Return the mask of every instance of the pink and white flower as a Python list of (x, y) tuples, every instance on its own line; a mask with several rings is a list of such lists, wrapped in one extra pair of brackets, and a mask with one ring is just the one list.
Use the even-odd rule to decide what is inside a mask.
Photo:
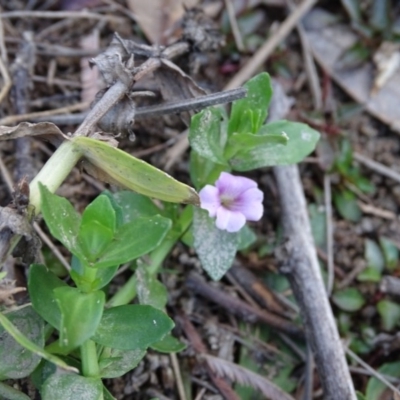
[(263, 214), (263, 192), (257, 188), (257, 183), (250, 179), (222, 172), (219, 177), (214, 186), (210, 185), (206, 185), (199, 193), (201, 203), (200, 207), (208, 211), (210, 217), (216, 217), (216, 225), (218, 229), (225, 230), (229, 232), (237, 232), (245, 225), (246, 221), (256, 221), (260, 220)]

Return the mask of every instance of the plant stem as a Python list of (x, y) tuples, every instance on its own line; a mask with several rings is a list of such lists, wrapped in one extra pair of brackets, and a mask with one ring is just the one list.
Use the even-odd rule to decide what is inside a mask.
[(39, 182), (46, 186), (50, 192), (54, 193), (62, 183), (82, 156), (81, 152), (75, 144), (69, 140), (67, 140), (62, 143), (33, 180), (30, 185), (30, 203), (34, 208), (34, 213), (35, 215), (39, 214), (41, 203), (39, 187)]
[[(107, 304), (107, 307), (113, 307), (127, 304), (131, 301), (136, 297), (136, 287), (137, 281), (136, 276), (137, 275), (133, 274), (120, 290), (111, 298)], [(177, 238), (166, 238), (163, 242), (158, 248), (151, 253), (151, 263), (147, 267), (149, 273), (153, 275), (157, 273), (164, 260), (167, 256), (176, 242)]]
[[(186, 232), (192, 222), (192, 218), (189, 218), (187, 213), (188, 207), (182, 212), (178, 226), (180, 227), (179, 232), (175, 232), (168, 237), (164, 239), (160, 246), (154, 250), (150, 255), (151, 261), (147, 268), (150, 274), (154, 275), (158, 273), (163, 262), (170, 252), (179, 238)], [(107, 302), (107, 307), (113, 307), (127, 304), (136, 297), (136, 288), (137, 280), (135, 274), (133, 274), (120, 290)]]
[(97, 356), (97, 351), (95, 342), (91, 340), (87, 340), (80, 348), (81, 352), (82, 372), (83, 376), (90, 377), (97, 377), (100, 375), (100, 371)]

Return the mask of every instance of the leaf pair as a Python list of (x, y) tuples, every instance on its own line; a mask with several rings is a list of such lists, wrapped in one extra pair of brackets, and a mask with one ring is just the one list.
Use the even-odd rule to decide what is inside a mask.
[[(95, 199), (86, 209), (81, 217), (67, 200), (52, 194), (43, 186), (41, 186), (42, 208), (43, 215), (52, 235), (56, 238), (79, 259), (80, 263), (86, 266), (99, 269), (116, 266), (137, 258), (155, 248), (163, 239), (171, 227), (171, 221), (159, 215), (145, 217), (139, 216), (130, 222), (122, 223), (122, 216), (117, 216), (116, 207), (106, 195), (102, 195)], [(98, 271), (98, 283), (94, 282), (93, 290), (99, 289), (110, 280), (101, 279), (104, 273)], [(78, 264), (73, 264), (76, 274), (72, 276), (79, 287), (79, 277), (82, 271)]]
[(304, 124), (286, 121), (273, 122), (263, 125), (268, 113), (268, 109), (272, 96), (271, 80), (268, 74), (262, 73), (250, 80), (245, 86), (248, 92), (247, 98), (239, 100), (234, 102), (229, 120), (223, 108), (208, 108), (193, 117), (191, 124), (189, 138), (192, 149), (201, 156), (217, 164), (225, 165), (225, 170), (230, 169), (238, 171), (245, 171), (268, 166), (298, 163), (314, 149), (319, 137), (319, 133)]

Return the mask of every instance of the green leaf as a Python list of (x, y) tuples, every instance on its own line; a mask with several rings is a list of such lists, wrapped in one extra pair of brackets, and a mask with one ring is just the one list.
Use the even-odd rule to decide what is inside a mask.
[(340, 173), (345, 176), (349, 175), (348, 174), (348, 170), (352, 167), (353, 159), (353, 152), (351, 143), (347, 138), (343, 138), (340, 142), (340, 151), (335, 161), (335, 166)]
[(92, 221), (96, 221), (103, 226), (109, 229), (114, 234), (116, 227), (116, 213), (114, 209), (110, 199), (105, 195), (100, 195), (93, 201), (88, 205), (82, 215), (82, 220), (81, 225), (84, 225)]
[(365, 239), (365, 257), (367, 264), (367, 268), (363, 270), (359, 275), (358, 273), (357, 279), (361, 281), (365, 281), (380, 282), (381, 276), (384, 266), (384, 258), (380, 249), (380, 248), (376, 242), (368, 239)]
[(61, 322), (61, 313), (54, 296), (54, 289), (67, 286), (67, 284), (57, 277), (43, 265), (37, 264), (32, 264), (29, 270), (28, 283), (28, 289), (33, 308), (43, 319), (59, 331)]
[(362, 308), (365, 303), (365, 300), (361, 293), (357, 289), (353, 288), (347, 288), (335, 292), (332, 297), (333, 302), (341, 309), (345, 311), (351, 312), (356, 311)]
[(161, 283), (154, 274), (149, 273), (149, 272), (145, 265), (140, 265), (136, 270), (135, 274), (137, 278), (137, 284), (136, 288), (139, 301), (140, 304), (145, 304), (150, 305), (158, 309), (163, 310), (167, 304), (168, 296), (167, 290), (164, 284)]
[(57, 371), (57, 366), (52, 363), (44, 359), (43, 358), (37, 367), (30, 376), (30, 379), (35, 387), (39, 390), (40, 390), (43, 384), (47, 378), (48, 378)]
[(384, 32), (390, 25), (391, 19), (390, 17), (391, 5), (389, 0), (373, 0), (372, 4), (371, 13), (370, 24), (376, 31), (380, 32)]
[(107, 351), (107, 357), (101, 358), (99, 362), (100, 371), (101, 369), (100, 376), (103, 378), (115, 378), (119, 377), (132, 370), (136, 367), (146, 354), (146, 350), (141, 349), (131, 350), (106, 349)]
[(95, 220), (91, 220), (93, 221), (88, 221), (84, 224), (81, 225), (78, 236), (78, 241), (82, 250), (83, 255), (85, 260), (89, 263), (93, 264), (98, 257), (103, 253), (106, 246), (110, 244), (113, 239), (113, 232), (109, 229), (101, 224)]
[(383, 271), (384, 267), (384, 258), (379, 246), (376, 242), (368, 239), (366, 239), (365, 242), (365, 256), (367, 263), (367, 267), (370, 267), (374, 268), (379, 271)]
[(172, 224), (170, 220), (159, 215), (152, 217), (141, 217), (130, 223), (121, 226), (117, 231), (113, 240), (104, 250), (102, 255), (95, 263), (95, 268), (102, 268), (122, 264), (137, 258), (149, 252), (159, 245), (170, 229)]
[[(40, 356), (28, 350), (15, 340), (4, 327), (0, 325), (0, 380), (11, 379), (21, 379), (31, 374), (40, 361)], [(18, 329), (19, 333), (42, 349), (44, 345), (44, 325), (43, 321), (35, 311), (29, 306), (8, 313), (2, 319), (6, 319)]]
[[(367, 400), (376, 400), (380, 399), (382, 394), (384, 393), (387, 388), (386, 384), (374, 377), (369, 379), (367, 386), (365, 398)], [(400, 378), (400, 361), (392, 362), (383, 364), (378, 370), (379, 373), (383, 375), (391, 376), (396, 378)]]
[(382, 321), (382, 326), (384, 330), (389, 331), (393, 330), (400, 321), (400, 305), (394, 302), (387, 300), (380, 300), (377, 305), (377, 309)]
[(379, 241), (383, 254), (385, 262), (386, 270), (387, 268), (391, 272), (397, 268), (399, 256), (399, 251), (396, 245), (390, 240), (384, 237), (380, 237)]
[(54, 289), (54, 296), (61, 311), (60, 342), (60, 347), (69, 351), (81, 345), (94, 334), (100, 322), (102, 316), (105, 300), (105, 292), (99, 291), (88, 293), (81, 293), (78, 289), (66, 286)]
[(365, 396), (360, 392), (356, 391), (358, 392), (356, 392), (357, 400), (366, 400)]
[(228, 161), (233, 170), (240, 171), (245, 171), (268, 166), (294, 164), (301, 161), (314, 150), (320, 136), (320, 134), (305, 124), (282, 120), (265, 125), (258, 131), (256, 136), (263, 136), (272, 135), (277, 136), (282, 135), (288, 138), (287, 144), (275, 143), (266, 143), (262, 144), (262, 138), (253, 140), (260, 140), (260, 144), (249, 149), (247, 147), (240, 150)]
[(339, 192), (335, 192), (333, 198), (335, 206), (338, 211), (342, 217), (352, 222), (359, 222), (361, 218), (362, 214), (357, 202), (355, 195), (351, 192), (347, 190), (344, 190)]
[(86, 400), (101, 400), (103, 397), (103, 386), (101, 380), (102, 379), (85, 377), (75, 374), (57, 372), (50, 376), (44, 383), (41, 390), (42, 400), (52, 400), (56, 399), (69, 400), (85, 399)]
[(360, 4), (359, 0), (341, 0), (341, 2), (343, 6), (346, 10), (350, 17), (352, 21), (356, 21), (357, 22), (361, 21), (361, 11)]
[(149, 197), (136, 193), (128, 191), (120, 191), (111, 195), (123, 211), (123, 222), (126, 224), (134, 221), (140, 217), (152, 217), (158, 214), (161, 214), (161, 210), (157, 207)]
[(204, 269), (213, 280), (220, 280), (230, 267), (231, 267), (238, 248), (238, 233), (230, 233), (226, 231), (218, 229), (215, 225), (215, 219), (208, 217), (208, 212), (199, 208), (194, 208), (193, 226), (194, 246)]
[(78, 235), (78, 239), (81, 248), (85, 255), (87, 260), (93, 261), (102, 253), (104, 248), (111, 242), (116, 229), (116, 214), (109, 198), (104, 195), (100, 195), (90, 204), (86, 208), (82, 216), (82, 220)]
[(81, 222), (81, 217), (75, 210), (69, 201), (50, 192), (46, 187), (39, 183), (42, 213), (45, 221), (52, 235), (57, 239), (72, 253), (78, 256), (82, 255), (82, 251), (79, 247), (76, 240)]
[(238, 251), (247, 249), (249, 247), (256, 242), (257, 238), (257, 236), (251, 228), (247, 225), (245, 225), (238, 233), (238, 240), (237, 249)]
[(367, 61), (371, 54), (370, 48), (366, 46), (362, 43), (357, 42), (343, 53), (337, 62), (339, 68), (344, 69), (349, 69), (362, 67), (360, 66)]
[(77, 137), (72, 140), (80, 149), (88, 161), (104, 174), (98, 174), (98, 177), (109, 182), (132, 190), (144, 195), (166, 201), (199, 205), (199, 198), (197, 193), (190, 187), (176, 180), (164, 172), (139, 159), (133, 157), (121, 150), (114, 148), (103, 142), (93, 139), (85, 137)]
[(326, 244), (326, 216), (324, 208), (319, 207), (317, 204), (309, 204), (308, 209), (309, 214), (310, 218), (311, 229), (316, 246), (320, 248), (324, 248)]
[(187, 346), (172, 335), (168, 334), (160, 341), (151, 345), (151, 349), (164, 353), (174, 353), (179, 352), (185, 349)]
[(231, 159), (233, 157), (238, 153), (243, 154), (249, 153), (255, 148), (262, 146), (270, 147), (276, 145), (286, 145), (288, 142), (288, 138), (283, 132), (278, 134), (262, 134), (265, 129), (261, 128), (261, 134), (241, 133), (235, 133), (230, 136), (228, 143), (226, 147), (224, 155), (227, 160)]
[(126, 350), (145, 349), (151, 345), (161, 340), (166, 334), (170, 332), (174, 325), (173, 321), (163, 312), (149, 305), (127, 305), (110, 308), (104, 311), (102, 319), (96, 332), (92, 339), (96, 342), (105, 346), (122, 350)]
[(247, 94), (246, 98), (239, 100), (233, 102), (232, 106), (231, 115), (229, 120), (228, 131), (229, 135), (230, 135), (236, 132), (243, 133), (256, 133), (260, 128), (266, 119), (268, 114), (268, 110), (272, 95), (272, 86), (270, 76), (264, 72), (249, 80), (244, 86), (247, 90)]
[(223, 107), (208, 107), (192, 117), (189, 132), (189, 140), (191, 148), (201, 156), (215, 163), (226, 164), (226, 162), (223, 156), (227, 138), (226, 127), (226, 113)]
[(117, 400), (108, 390), (103, 384), (103, 400)]
[[(66, 370), (77, 372), (77, 369), (68, 365), (61, 359), (43, 350), (42, 346), (38, 345), (34, 341), (29, 339), (29, 335), (35, 334), (35, 332), (29, 324), (30, 320), (24, 317), (22, 321), (17, 320), (16, 324), (13, 323), (13, 316), (11, 313), (10, 320), (0, 312), (0, 323), (6, 332), (20, 345), (24, 348), (19, 352), (25, 354), (26, 354), (26, 350), (30, 351), (38, 356), (47, 360), (53, 363), (59, 367)], [(0, 338), (3, 334), (3, 330), (0, 326)], [(30, 330), (26, 334), (22, 333), (25, 329)], [(4, 342), (7, 347), (7, 335), (5, 335), (6, 338)], [(12, 345), (10, 344), (10, 348), (6, 349), (8, 352)], [(21, 325), (21, 330), (19, 329), (18, 325)], [(6, 356), (1, 359), (6, 360)], [(21, 372), (19, 367), (18, 371)], [(0, 380), (2, 379), (0, 375)], [(1, 351), (3, 351), (2, 347)]]
[(0, 382), (0, 397), (1, 399), (12, 400), (31, 400), (30, 397), (18, 390), (2, 382)]
[(382, 273), (378, 270), (372, 267), (368, 267), (363, 270), (357, 275), (357, 280), (361, 282), (376, 282), (374, 283), (380, 282), (382, 277)]

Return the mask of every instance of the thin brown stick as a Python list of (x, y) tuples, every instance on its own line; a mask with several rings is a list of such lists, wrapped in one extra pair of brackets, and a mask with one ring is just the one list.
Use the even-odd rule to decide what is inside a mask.
[(65, 268), (68, 271), (72, 270), (68, 262), (62, 254), (46, 234), (41, 228), (38, 223), (34, 222), (33, 226), (36, 232), (44, 243), (48, 246), (51, 251)]
[(86, 109), (90, 106), (90, 102), (82, 102), (76, 104), (51, 110), (38, 112), (34, 112), (20, 115), (14, 115), (6, 117), (0, 120), (0, 125), (11, 125), (23, 121), (29, 121), (37, 118), (41, 118), (59, 114), (63, 113), (67, 113), (84, 109)]
[(374, 206), (370, 204), (366, 204), (360, 201), (357, 201), (357, 203), (362, 211), (364, 212), (362, 213), (370, 214), (376, 216), (380, 218), (391, 220), (395, 220), (399, 218), (394, 212), (390, 211), (380, 208)]
[(364, 368), (371, 373), (372, 376), (379, 380), (392, 390), (398, 395), (400, 395), (400, 390), (397, 388), (383, 376), (383, 375), (376, 371), (359, 357), (353, 351), (346, 347), (345, 350), (347, 355), (348, 355)]
[(235, 9), (232, 0), (225, 0), (225, 4), (229, 19), (229, 20), (237, 49), (242, 52), (246, 49), (245, 48), (243, 40), (237, 21), (235, 13)]
[[(257, 302), (271, 311), (278, 314), (287, 316), (287, 308), (282, 306), (274, 292), (259, 279), (248, 269), (236, 262), (235, 262), (227, 274), (228, 278), (232, 275), (240, 284), (247, 296), (251, 295), (250, 299), (254, 298)], [(251, 302), (247, 300), (248, 304), (252, 304)]]
[(8, 93), (12, 85), (12, 82), (10, 76), (4, 63), (3, 62), (2, 58), (0, 56), (0, 72), (2, 76), (4, 81), (4, 85), (0, 91), (0, 103), (1, 103)]
[(182, 375), (180, 369), (179, 363), (177, 357), (175, 353), (171, 353), (170, 356), (171, 362), (176, 380), (177, 386), (178, 391), (180, 400), (187, 400), (185, 390), (182, 379)]
[(284, 232), (286, 237), (286, 241), (280, 252), (279, 257), (282, 263), (281, 272), (287, 275), (294, 294), (300, 307), (304, 323), (307, 340), (313, 350), (324, 393), (324, 399), (329, 400), (345, 399), (350, 400), (355, 400), (356, 396), (335, 322), (321, 275), (318, 261), (312, 237), (310, 223), (308, 217), (305, 198), (297, 166), (286, 166), (282, 167), (273, 167), (279, 190)]
[(83, 10), (78, 12), (76, 11), (39, 11), (21, 10), (19, 11), (14, 11), (4, 12), (0, 13), (0, 18), (3, 19), (28, 18), (53, 19), (63, 19), (67, 18), (72, 19), (92, 19), (102, 21), (112, 21), (118, 23), (123, 23), (127, 21), (123, 18), (112, 15), (113, 14), (104, 15)]
[(265, 43), (240, 70), (226, 86), (225, 89), (230, 89), (241, 86), (245, 82), (254, 75), (259, 68), (274, 50), (304, 16), (314, 5), (318, 0), (304, 0), (288, 17), (280, 26), (278, 29)]
[[(191, 322), (187, 317), (182, 315), (178, 320), (182, 328), (189, 340), (192, 346), (196, 353), (201, 354), (207, 354), (207, 349), (202, 340), (200, 336)], [(222, 378), (216, 376), (207, 363), (203, 362), (211, 379), (216, 387), (226, 400), (239, 400), (238, 396), (234, 392), (227, 382)]]
[(280, 331), (298, 337), (303, 337), (303, 333), (301, 329), (289, 321), (266, 311), (253, 307), (239, 299), (233, 297), (210, 285), (198, 275), (192, 272), (187, 279), (187, 285), (194, 291), (218, 304), (244, 320), (255, 323), (255, 322), (259, 321), (263, 322)]
[(324, 193), (326, 228), (327, 257), (327, 270), (328, 274), (327, 285), (327, 292), (329, 297), (332, 293), (334, 282), (334, 270), (333, 247), (333, 235), (332, 220), (333, 216), (332, 209), (332, 202), (331, 187), (330, 176), (327, 174), (325, 174), (324, 179)]
[(359, 153), (355, 152), (354, 154), (353, 152), (353, 158), (360, 163), (373, 171), (378, 173), (397, 182), (398, 183), (400, 183), (400, 173), (397, 172), (393, 169), (386, 166), (367, 157)]
[[(322, 108), (322, 93), (317, 70), (307, 38), (303, 27), (301, 22), (299, 21), (296, 28), (299, 36), (302, 48), (305, 69), (309, 85), (313, 100), (314, 109), (319, 110)], [(295, 10), (295, 6), (292, 0), (289, 0), (289, 5), (291, 10)]]

